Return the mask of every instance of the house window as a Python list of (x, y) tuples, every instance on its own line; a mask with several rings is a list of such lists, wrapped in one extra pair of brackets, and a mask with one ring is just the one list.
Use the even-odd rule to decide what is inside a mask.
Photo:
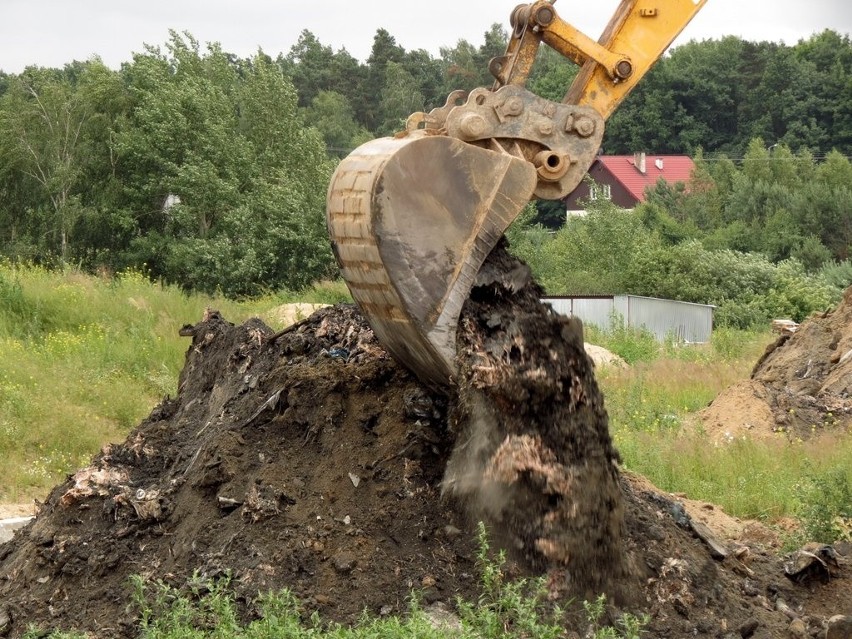
[(611, 200), (611, 186), (608, 184), (602, 184), (594, 183), (590, 189), (590, 200)]

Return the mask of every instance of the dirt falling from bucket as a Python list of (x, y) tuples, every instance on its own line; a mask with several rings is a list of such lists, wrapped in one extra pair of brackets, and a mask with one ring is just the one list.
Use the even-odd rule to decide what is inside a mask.
[(623, 544), (624, 516), (617, 466), (618, 457), (608, 431), (608, 420), (590, 360), (583, 349), (582, 326), (578, 320), (558, 315), (539, 302), (542, 293), (526, 266), (512, 258), (501, 243), (490, 256), (463, 311), (458, 331), (458, 400), (451, 417), (459, 435), (444, 478), (444, 492), (464, 502), (471, 516), (488, 521), (504, 545), (531, 567), (561, 570), (565, 577), (561, 587), (578, 595), (606, 591), (618, 597), (618, 584), (627, 573)]

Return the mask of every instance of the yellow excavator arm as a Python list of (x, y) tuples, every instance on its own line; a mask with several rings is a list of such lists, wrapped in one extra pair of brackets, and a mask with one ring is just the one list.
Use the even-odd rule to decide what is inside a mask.
[(580, 66), (581, 70), (562, 102), (592, 107), (606, 120), (665, 51), (707, 0), (624, 0), (613, 15), (599, 40), (594, 41), (557, 15), (553, 2), (541, 0), (532, 4), (517, 6), (510, 19), (513, 30), (506, 54), (491, 61), (490, 70), (497, 80), (495, 88), (507, 84), (525, 85), (540, 43), (545, 43)]
[[(437, 387), (453, 383), (456, 323), (481, 265), (509, 225), (532, 198), (559, 199), (576, 188), (592, 164), (603, 137), (604, 122), (707, 0), (623, 0), (597, 43), (560, 18), (551, 1), (543, 0), (516, 7), (510, 16), (512, 31), (505, 55), (493, 59), (488, 67), (495, 78), (494, 87), (452, 92), (443, 107), (411, 115), (402, 134), (368, 142), (343, 159), (331, 179), (327, 200), (327, 222), (335, 255), (351, 293), (385, 347), (424, 381)], [(582, 67), (562, 103), (550, 102), (524, 89), (542, 41)]]

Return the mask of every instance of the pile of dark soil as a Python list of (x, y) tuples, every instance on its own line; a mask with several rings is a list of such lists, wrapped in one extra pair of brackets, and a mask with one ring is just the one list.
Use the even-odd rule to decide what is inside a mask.
[(852, 287), (849, 287), (837, 308), (811, 317), (801, 324), (795, 332), (782, 335), (769, 346), (754, 368), (750, 379), (725, 389), (700, 416), (704, 428), (719, 442), (744, 436), (755, 439), (780, 436), (791, 440), (808, 438), (826, 433), (843, 435), (852, 430)]
[(213, 311), (184, 332), (192, 337), (176, 398), (164, 400), (124, 442), (106, 447), (91, 463), (52, 491), (33, 522), (0, 548), (0, 636), (19, 637), (29, 625), (87, 631), (98, 637), (134, 637), (138, 631), (130, 599), (130, 575), (183, 587), (197, 574), (208, 579), (229, 573), (247, 619), (252, 617), (257, 593), (286, 587), (326, 618), (351, 623), (366, 609), (375, 615), (403, 613), (410, 590), (421, 590), (426, 604), (476, 596), (478, 584), (475, 541), (476, 520), (485, 519), (511, 553), (517, 574), (547, 574), (553, 597), (565, 601), (605, 590), (622, 609), (651, 614), (650, 637), (785, 637), (792, 620), (816, 634), (829, 615), (852, 612), (852, 581), (846, 568), (810, 572), (794, 582), (784, 576), (783, 559), (762, 546), (718, 539), (690, 518), (679, 503), (641, 480), (619, 474), (600, 393), (582, 347), (582, 328), (537, 304), (538, 292), (522, 267), (497, 254), (470, 298), (461, 325), (459, 392), (446, 397), (423, 386), (384, 352), (357, 311), (347, 304), (323, 309), (285, 333), (277, 334), (257, 320), (235, 327)]

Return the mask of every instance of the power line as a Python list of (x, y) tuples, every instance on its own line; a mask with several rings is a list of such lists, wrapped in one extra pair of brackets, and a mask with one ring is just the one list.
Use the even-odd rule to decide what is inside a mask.
[[(728, 160), (734, 162), (795, 162), (811, 160), (825, 160), (830, 156), (826, 155), (819, 156), (810, 156), (810, 158), (803, 158), (795, 156), (791, 157), (777, 157), (755, 158), (741, 158), (719, 157), (708, 158), (703, 156), (700, 161), (709, 162), (716, 162)], [(844, 155), (839, 156), (848, 160), (852, 160), (852, 156)]]

